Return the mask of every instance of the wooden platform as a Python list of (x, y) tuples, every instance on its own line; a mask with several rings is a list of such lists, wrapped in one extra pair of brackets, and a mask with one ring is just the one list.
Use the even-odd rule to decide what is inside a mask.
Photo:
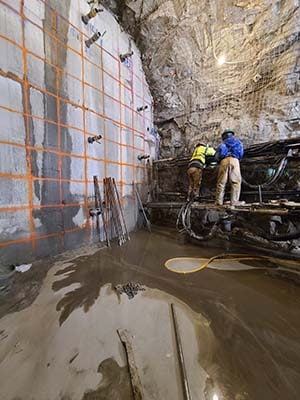
[[(203, 203), (201, 202), (195, 202), (191, 205), (193, 209), (206, 210), (215, 210), (220, 212), (225, 211), (235, 212), (240, 213), (240, 212), (261, 214), (282, 215), (292, 212), (300, 213), (300, 203), (292, 202), (285, 202), (271, 201), (267, 203), (247, 203), (244, 205), (235, 206), (233, 207), (228, 204), (221, 206), (216, 205), (212, 202)], [(145, 204), (145, 208), (158, 209), (168, 209), (170, 210), (175, 209), (179, 209), (186, 203), (182, 202), (150, 202)]]

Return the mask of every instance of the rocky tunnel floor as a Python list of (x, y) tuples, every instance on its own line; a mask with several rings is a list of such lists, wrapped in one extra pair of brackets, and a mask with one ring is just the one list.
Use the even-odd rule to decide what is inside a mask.
[[(174, 235), (157, 231), (153, 233), (140, 232), (133, 235), (131, 240), (121, 247), (97, 249), (93, 248), (40, 265), (35, 266), (16, 281), (9, 294), (1, 295), (0, 344), (0, 364), (1, 400), (72, 400), (133, 399), (125, 350), (117, 333), (117, 329), (126, 329), (130, 335), (137, 367), (143, 390), (144, 400), (179, 400), (183, 398), (170, 306), (173, 302), (176, 308), (192, 399), (219, 400), (298, 399), (300, 391), (300, 317), (300, 287), (295, 283), (269, 273), (271, 266), (263, 260), (252, 265), (253, 269), (235, 270), (204, 269), (193, 274), (177, 274), (165, 269), (164, 262), (173, 257), (211, 257), (223, 252), (223, 249), (179, 244)], [(146, 290), (139, 293), (132, 299), (115, 291), (115, 285), (133, 282), (146, 286)], [(26, 274), (35, 274), (38, 278), (33, 291), (25, 288), (20, 296), (22, 280), (26, 280)]]

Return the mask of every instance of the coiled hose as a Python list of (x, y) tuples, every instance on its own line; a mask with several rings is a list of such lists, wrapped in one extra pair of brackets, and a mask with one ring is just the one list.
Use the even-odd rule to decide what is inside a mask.
[(193, 201), (192, 201), (185, 203), (180, 210), (177, 218), (176, 225), (177, 229), (181, 232), (185, 231), (185, 232), (189, 234), (189, 236), (197, 240), (202, 241), (206, 241), (211, 239), (215, 236), (218, 226), (218, 222), (215, 222), (209, 233), (206, 235), (202, 235), (195, 233), (193, 229), (191, 227), (191, 210)]
[[(202, 235), (195, 233), (191, 226), (191, 213), (193, 201), (191, 201), (184, 204), (180, 210), (177, 219), (176, 223), (176, 227), (179, 232), (185, 232), (191, 237), (197, 240), (202, 241), (206, 241), (211, 239), (216, 236), (217, 231), (219, 222), (215, 222), (211, 229), (209, 233), (205, 235)], [(260, 236), (270, 241), (284, 241), (295, 240), (300, 238), (300, 230), (294, 233), (273, 235), (265, 234), (261, 233)]]
[(281, 161), (279, 166), (275, 174), (267, 181), (259, 185), (249, 184), (243, 177), (242, 180), (243, 184), (244, 184), (250, 188), (255, 189), (262, 188), (266, 188), (277, 182), (277, 181), (282, 175), (287, 165), (288, 161), (288, 157), (286, 155)]

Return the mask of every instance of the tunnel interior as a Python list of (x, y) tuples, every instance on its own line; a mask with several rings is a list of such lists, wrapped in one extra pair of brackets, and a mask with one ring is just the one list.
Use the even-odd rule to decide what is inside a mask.
[(297, 400), (300, 390), (299, 302), (300, 298), (300, 0), (166, 0), (0, 0), (0, 367), (1, 399), (6, 400)]

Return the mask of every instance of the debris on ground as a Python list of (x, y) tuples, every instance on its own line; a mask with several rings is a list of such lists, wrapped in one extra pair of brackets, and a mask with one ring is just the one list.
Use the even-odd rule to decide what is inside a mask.
[(24, 264), (20, 265), (16, 265), (15, 267), (15, 271), (23, 273), (28, 271), (32, 266), (32, 264)]
[(140, 400), (144, 399), (143, 392), (141, 381), (135, 360), (133, 346), (131, 339), (131, 337), (126, 329), (118, 329), (117, 332), (124, 347), (128, 364), (130, 376), (133, 395), (134, 400)]
[(130, 299), (134, 298), (135, 295), (137, 295), (138, 291), (144, 291), (146, 290), (145, 286), (141, 285), (138, 283), (129, 282), (123, 285), (121, 284), (116, 285), (115, 288), (115, 289), (119, 295), (123, 293), (125, 293), (128, 297)]

